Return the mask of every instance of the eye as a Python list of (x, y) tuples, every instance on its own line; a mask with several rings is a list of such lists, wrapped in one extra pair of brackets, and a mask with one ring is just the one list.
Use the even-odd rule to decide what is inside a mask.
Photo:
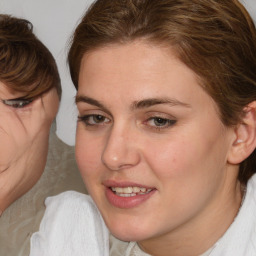
[(176, 120), (169, 119), (160, 117), (152, 117), (147, 120), (147, 125), (151, 126), (152, 128), (161, 129), (167, 128), (175, 124), (176, 122)]
[(31, 99), (10, 99), (6, 100), (2, 100), (2, 101), (5, 105), (10, 106), (14, 108), (22, 108), (29, 104), (34, 100)]
[(111, 120), (106, 117), (102, 115), (99, 115), (93, 114), (91, 115), (87, 115), (78, 117), (78, 121), (81, 121), (85, 123), (85, 125), (90, 126), (102, 125), (111, 122), (109, 121)]

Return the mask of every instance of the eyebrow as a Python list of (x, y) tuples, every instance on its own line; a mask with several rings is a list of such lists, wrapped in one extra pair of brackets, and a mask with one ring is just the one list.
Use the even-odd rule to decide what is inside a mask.
[(96, 100), (92, 98), (82, 95), (79, 95), (75, 97), (75, 103), (77, 104), (81, 102), (89, 104), (100, 108), (104, 111), (110, 115), (111, 115), (110, 111), (108, 111), (108, 110), (103, 104)]
[[(176, 99), (170, 98), (148, 98), (150, 99), (145, 99), (138, 101), (133, 102), (131, 105), (131, 110), (141, 109), (150, 107), (156, 105), (167, 104), (171, 106), (180, 106), (188, 108), (192, 107), (189, 104), (182, 102)], [(82, 95), (78, 95), (75, 99), (76, 104), (81, 102), (96, 106), (100, 108), (107, 113), (110, 114), (110, 112), (103, 104), (96, 100), (92, 98)]]
[(133, 103), (131, 108), (134, 109), (138, 109), (147, 108), (156, 105), (167, 104), (171, 106), (180, 106), (189, 108), (192, 107), (188, 104), (180, 101), (176, 99), (170, 98), (148, 98), (150, 99), (146, 99), (139, 101), (137, 101)]

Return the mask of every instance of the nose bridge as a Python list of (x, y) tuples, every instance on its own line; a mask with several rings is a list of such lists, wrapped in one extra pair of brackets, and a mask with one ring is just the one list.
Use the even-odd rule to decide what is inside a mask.
[(102, 160), (104, 164), (110, 169), (114, 170), (118, 170), (131, 167), (135, 165), (139, 162), (139, 153), (137, 150), (135, 142), (135, 134), (132, 127), (127, 126), (126, 122), (121, 123), (113, 125), (106, 140), (104, 150), (102, 154)]

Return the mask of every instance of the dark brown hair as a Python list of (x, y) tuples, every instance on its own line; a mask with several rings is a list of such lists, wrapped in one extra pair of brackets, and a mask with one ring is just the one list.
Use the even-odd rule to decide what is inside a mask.
[[(110, 44), (123, 44), (138, 39), (142, 39), (157, 45), (168, 46), (175, 50), (179, 59), (197, 74), (201, 85), (214, 100), (218, 106), (220, 117), (223, 123), (227, 126), (235, 125), (241, 122), (245, 107), (251, 102), (256, 100), (256, 33), (253, 21), (243, 6), (236, 0), (97, 0), (90, 8), (82, 19), (75, 31), (68, 58), (71, 76), (74, 84), (77, 89), (81, 59), (88, 52)], [(239, 180), (245, 183), (256, 170), (256, 154), (255, 149), (250, 157), (240, 164)]]
[(33, 33), (33, 26), (29, 21), (13, 17), (9, 15), (0, 15), (0, 81), (4, 83), (8, 88), (14, 91), (23, 92), (25, 97), (30, 98), (38, 96), (52, 88), (56, 88), (59, 96), (61, 96), (61, 88), (60, 79), (55, 61), (51, 53)]

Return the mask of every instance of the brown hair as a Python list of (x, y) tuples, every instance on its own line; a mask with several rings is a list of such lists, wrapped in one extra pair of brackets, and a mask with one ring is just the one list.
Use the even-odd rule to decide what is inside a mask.
[(0, 81), (4, 83), (11, 90), (25, 93), (24, 97), (30, 98), (38, 96), (52, 88), (56, 88), (60, 98), (61, 95), (61, 88), (60, 79), (55, 61), (51, 53), (33, 33), (33, 27), (31, 23), (24, 19), (15, 18), (8, 15), (0, 15)]
[[(240, 122), (246, 106), (251, 102), (256, 100), (256, 31), (252, 20), (243, 6), (236, 0), (97, 0), (89, 9), (76, 29), (74, 35), (68, 58), (72, 80), (77, 89), (81, 59), (85, 53), (107, 45), (116, 43), (123, 44), (136, 39), (144, 39), (155, 44), (168, 46), (174, 49), (179, 59), (195, 72), (199, 76), (200, 84), (214, 100), (218, 106), (222, 122), (227, 126), (234, 125)], [(239, 180), (245, 183), (256, 170), (256, 150), (240, 165)]]

